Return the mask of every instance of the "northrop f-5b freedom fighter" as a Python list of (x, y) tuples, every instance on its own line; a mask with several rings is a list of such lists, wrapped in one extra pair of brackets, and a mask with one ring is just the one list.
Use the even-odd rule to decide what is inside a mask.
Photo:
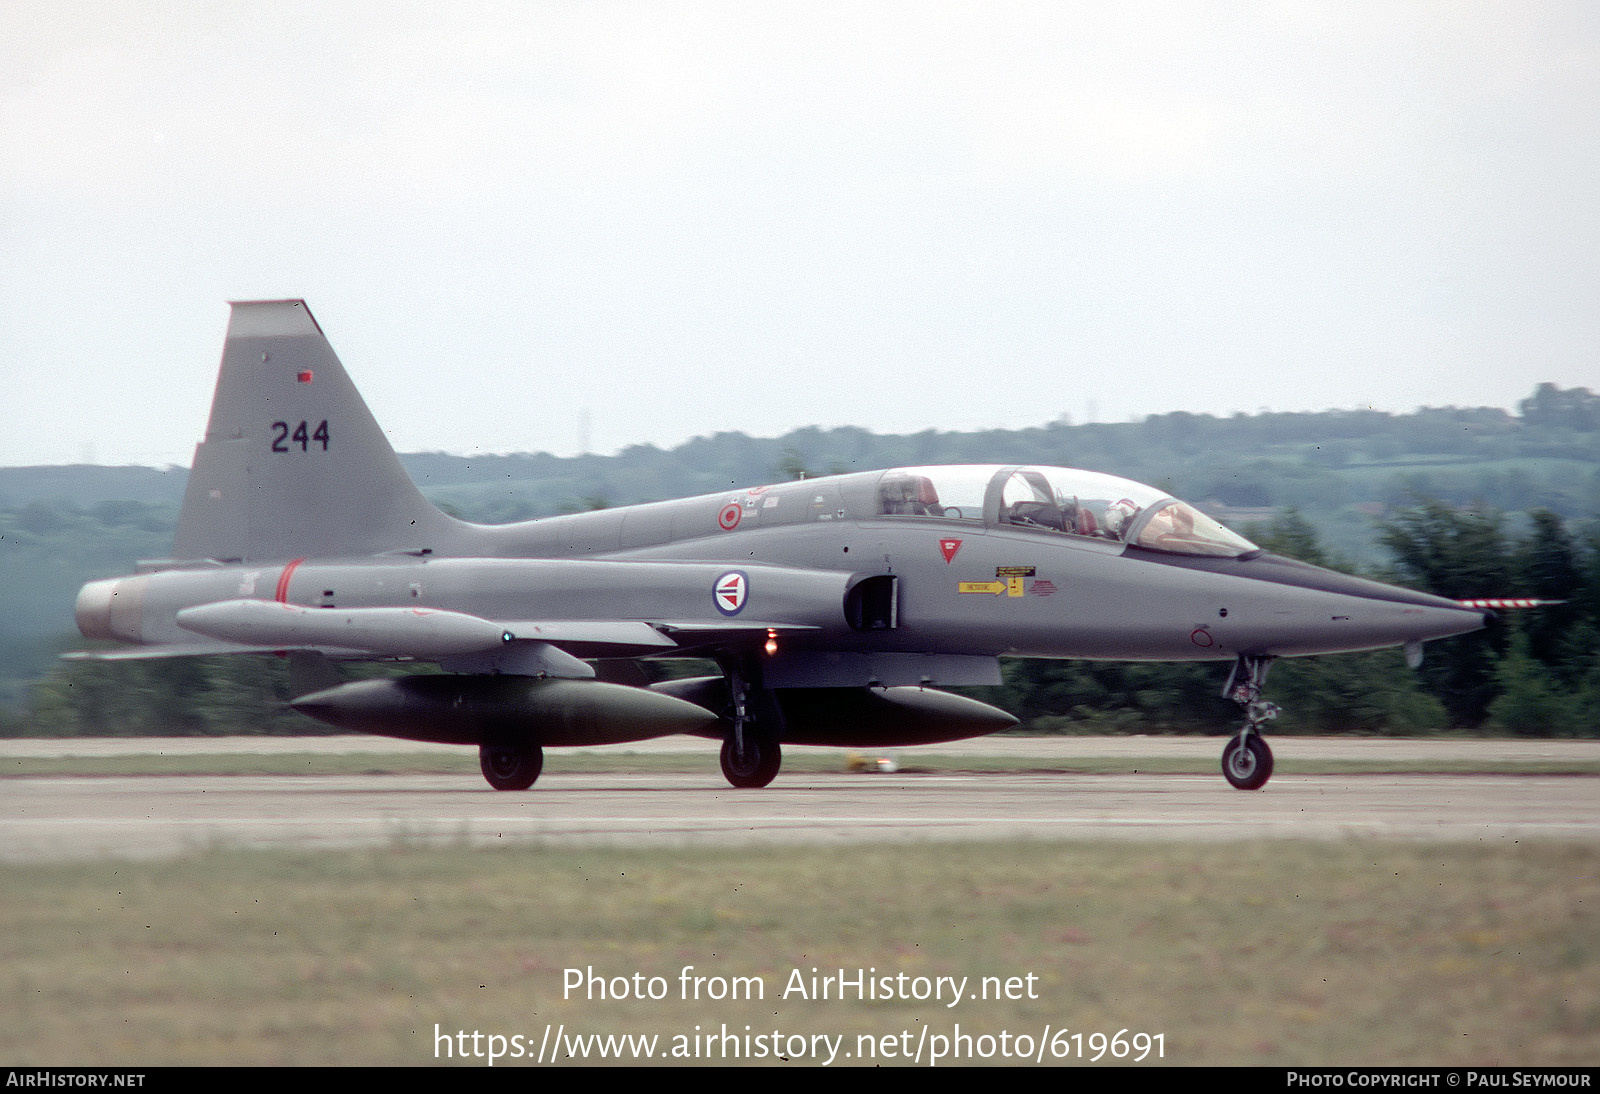
[[(539, 775), (544, 748), (618, 743), (686, 732), (720, 740), (723, 774), (736, 787), (766, 786), (779, 771), (783, 743), (885, 748), (981, 736), (1016, 724), (1007, 712), (937, 687), (1000, 684), (999, 657), (1233, 662), (1225, 690), (1247, 718), (1221, 758), (1226, 779), (1243, 790), (1263, 786), (1273, 767), (1261, 727), (1277, 711), (1260, 693), (1274, 658), (1402, 646), (1415, 661), (1423, 642), (1482, 628), (1488, 609), (1330, 571), (1265, 552), (1188, 504), (1151, 487), (1105, 474), (1047, 466), (922, 466), (846, 474), (496, 526), (467, 523), (439, 511), (413, 484), (303, 300), (234, 303), (208, 427), (194, 457), (171, 559), (141, 563), (137, 574), (85, 584), (75, 617), (84, 636), (134, 644), (77, 655), (107, 659), (228, 654), (287, 654), (296, 710), (338, 727), (407, 739), (477, 745), (485, 778), (498, 790), (528, 789)], [(628, 685), (614, 667), (653, 658), (704, 658), (718, 674)], [(343, 683), (333, 665), (354, 659), (435, 662), (442, 672)]]

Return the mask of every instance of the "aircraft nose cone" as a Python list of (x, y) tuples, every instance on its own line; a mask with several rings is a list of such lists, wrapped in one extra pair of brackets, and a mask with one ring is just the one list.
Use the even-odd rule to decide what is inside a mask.
[(1279, 655), (1331, 653), (1419, 643), (1481, 630), (1491, 613), (1449, 599), (1331, 570), (1266, 553), (1254, 558), (1235, 560), (1226, 572), (1262, 583), (1245, 599), (1249, 607), (1232, 615), (1227, 644), (1245, 651)]

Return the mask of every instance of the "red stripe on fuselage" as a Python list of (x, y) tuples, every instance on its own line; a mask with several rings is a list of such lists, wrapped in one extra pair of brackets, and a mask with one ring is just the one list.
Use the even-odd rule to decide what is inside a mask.
[(289, 562), (284, 568), (278, 580), (275, 595), (275, 601), (282, 603), (287, 603), (287, 598), (290, 582), (296, 569), (304, 562), (304, 558), (299, 558)]

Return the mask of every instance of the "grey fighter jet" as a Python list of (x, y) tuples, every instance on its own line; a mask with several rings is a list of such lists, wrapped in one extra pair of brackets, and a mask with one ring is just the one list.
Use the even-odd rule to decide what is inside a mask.
[[(1224, 776), (1242, 790), (1264, 786), (1274, 762), (1261, 728), (1278, 710), (1260, 695), (1274, 658), (1403, 645), (1414, 660), (1426, 641), (1480, 629), (1488, 609), (1345, 575), (1267, 553), (1185, 503), (1147, 486), (1104, 474), (1045, 466), (924, 466), (848, 474), (498, 526), (464, 523), (436, 509), (411, 481), (303, 300), (234, 303), (209, 423), (194, 460), (171, 559), (141, 564), (138, 574), (84, 585), (75, 612), (84, 636), (135, 644), (76, 656), (104, 658), (287, 653), (298, 711), (339, 727), (408, 739), (478, 745), (484, 776), (498, 790), (528, 789), (538, 776), (545, 746), (596, 745), (685, 733), (720, 739), (723, 772), (734, 787), (764, 787), (778, 774), (782, 743), (875, 747), (929, 743), (985, 734), (1016, 724), (1007, 712), (935, 687), (1000, 683), (1000, 656), (1234, 663), (1225, 692), (1243, 706), (1247, 720), (1222, 754)], [(720, 674), (632, 687), (595, 668), (645, 658), (707, 658)], [(332, 665), (349, 659), (436, 662), (442, 673), (342, 683)]]

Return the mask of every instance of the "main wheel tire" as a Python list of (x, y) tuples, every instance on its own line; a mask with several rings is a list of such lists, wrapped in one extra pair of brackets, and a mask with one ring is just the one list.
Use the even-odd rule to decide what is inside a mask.
[(1253, 733), (1246, 737), (1234, 736), (1225, 747), (1222, 757), (1222, 770), (1229, 783), (1235, 788), (1243, 790), (1255, 790), (1265, 785), (1272, 775), (1274, 764), (1272, 752), (1264, 739)]
[(536, 744), (523, 745), (483, 744), (480, 748), (480, 765), (483, 775), (493, 788), (505, 791), (530, 789), (542, 770), (542, 748)]
[(768, 786), (776, 776), (781, 766), (781, 750), (778, 741), (763, 739), (753, 734), (746, 735), (743, 762), (736, 762), (734, 744), (731, 736), (724, 740), (721, 751), (721, 765), (724, 776), (732, 786), (742, 788), (758, 788)]

